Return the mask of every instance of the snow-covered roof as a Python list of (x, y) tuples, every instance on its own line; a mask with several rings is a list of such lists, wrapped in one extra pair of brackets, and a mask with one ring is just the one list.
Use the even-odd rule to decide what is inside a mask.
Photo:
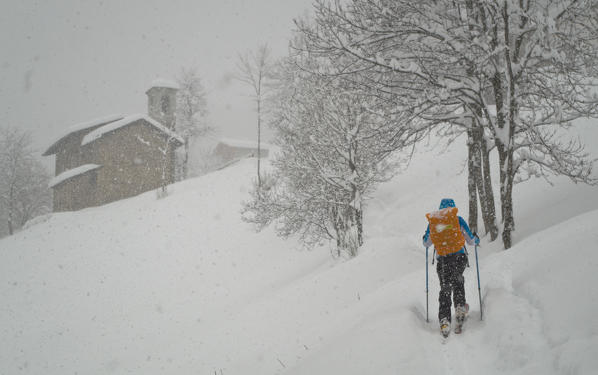
[(87, 121), (73, 125), (68, 128), (68, 134), (76, 131), (82, 130), (98, 125), (105, 123), (116, 121), (124, 118), (124, 115), (118, 114), (113, 115), (105, 116), (95, 119)]
[(120, 114), (115, 114), (113, 115), (105, 116), (87, 121), (72, 125), (68, 127), (67, 131), (61, 134), (51, 145), (43, 155), (49, 155), (55, 152), (53, 149), (65, 138), (71, 134), (75, 132), (87, 129), (92, 127), (101, 125), (119, 120), (124, 118), (124, 116)]
[(128, 125), (139, 120), (144, 120), (161, 132), (176, 140), (182, 144), (184, 144), (184, 140), (178, 134), (164, 126), (157, 121), (146, 115), (140, 114), (133, 114), (114, 122), (109, 123), (94, 130), (87, 134), (82, 140), (81, 144), (82, 146), (92, 142), (100, 138), (107, 133)]
[[(222, 138), (218, 141), (220, 142), (231, 147), (244, 148), (257, 149), (257, 141), (243, 140), (228, 138)], [(268, 143), (260, 142), (260, 148), (265, 149), (267, 149), (271, 147)]]
[(63, 172), (51, 179), (49, 183), (49, 187), (52, 188), (61, 183), (69, 179), (74, 177), (96, 169), (101, 167), (101, 165), (93, 164), (85, 164), (80, 166)]
[(177, 82), (168, 79), (162, 78), (158, 78), (151, 82), (150, 90), (153, 87), (163, 87), (167, 88), (178, 89), (180, 88)]

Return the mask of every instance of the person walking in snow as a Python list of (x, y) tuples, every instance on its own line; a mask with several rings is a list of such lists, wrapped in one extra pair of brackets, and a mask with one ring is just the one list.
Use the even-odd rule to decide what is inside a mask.
[(463, 272), (468, 264), (465, 242), (471, 245), (479, 245), (479, 239), (476, 235), (471, 233), (470, 229), (464, 219), (457, 215), (458, 210), (453, 199), (446, 198), (441, 201), (438, 211), (426, 214), (429, 223), (423, 238), (423, 245), (428, 248), (433, 244), (437, 255), (437, 271), (440, 283), (439, 302), (439, 311), (438, 315), (441, 332), (445, 337), (449, 335), (451, 320), (451, 294), (454, 303), (457, 322), (455, 333), (459, 333), (468, 311), (468, 307), (465, 296)]

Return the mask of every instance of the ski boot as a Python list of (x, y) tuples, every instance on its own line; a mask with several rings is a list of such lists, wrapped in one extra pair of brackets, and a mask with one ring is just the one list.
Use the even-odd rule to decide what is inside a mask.
[(462, 327), (467, 315), (469, 309), (469, 305), (466, 303), (467, 304), (457, 306), (455, 309), (456, 322), (455, 333), (459, 335), (462, 331)]
[(440, 322), (440, 330), (443, 337), (445, 338), (449, 336), (451, 325), (450, 321), (446, 318), (443, 318)]

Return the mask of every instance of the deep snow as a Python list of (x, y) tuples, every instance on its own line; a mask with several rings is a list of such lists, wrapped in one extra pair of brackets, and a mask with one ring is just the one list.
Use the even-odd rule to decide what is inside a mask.
[(598, 366), (595, 349), (598, 345), (598, 291), (595, 287), (598, 262), (598, 189), (555, 178), (553, 187), (537, 179), (515, 187), (517, 229), (514, 246), (509, 252), (483, 238), (479, 253), (485, 321), (480, 321), (473, 251), (466, 273), (466, 292), (471, 311), (462, 336), (452, 335), (443, 346), (436, 321), (438, 280), (430, 263), (430, 323), (425, 323), (425, 258), (420, 239), (425, 229), (425, 213), (436, 209), (441, 198), (453, 197), (464, 216), (467, 209), (462, 145), (456, 145), (454, 151), (441, 154), (420, 148), (407, 171), (381, 186), (367, 205), (365, 245), (357, 259), (331, 260), (327, 246), (306, 252), (296, 242), (279, 240), (270, 229), (258, 234), (240, 220), (240, 201), (246, 199), (256, 160), (245, 160), (220, 171), (171, 186), (169, 196), (157, 200), (155, 191), (100, 207), (40, 217), (20, 233), (0, 241), (0, 334), (0, 374), (384, 374), (591, 374)]

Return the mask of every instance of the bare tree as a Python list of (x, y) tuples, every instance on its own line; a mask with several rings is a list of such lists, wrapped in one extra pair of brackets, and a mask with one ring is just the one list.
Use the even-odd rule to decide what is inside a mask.
[[(487, 147), (481, 154), (484, 159), (489, 149), (486, 139), (494, 143), (499, 156), (501, 211), (504, 225), (502, 236), (505, 248), (512, 247), (511, 234), (515, 227), (512, 198), (513, 184), (523, 165), (535, 165), (537, 171), (565, 175), (576, 181), (594, 183), (590, 173), (593, 164), (578, 144), (562, 142), (554, 135), (580, 117), (598, 116), (598, 99), (593, 95), (598, 79), (595, 57), (598, 53), (598, 8), (593, 0), (548, 1), (544, 0), (497, 1), (481, 0), (355, 0), (347, 2), (317, 0), (315, 26), (298, 23), (299, 28), (310, 42), (309, 50), (320, 55), (347, 56), (343, 67), (335, 66), (336, 74), (347, 76), (360, 74), (365, 68), (387, 76), (383, 82), (372, 75), (371, 86), (403, 98), (405, 111), (411, 111), (430, 126), (449, 124), (463, 126), (470, 138), (467, 143), (472, 147)], [(477, 151), (471, 150), (472, 166), (483, 165), (480, 192), (492, 198), (486, 159), (481, 164), (473, 161)], [(472, 194), (477, 184), (470, 184)], [(484, 131), (475, 131), (480, 125)]]
[[(298, 27), (308, 40), (307, 50), (314, 54), (336, 56), (333, 72), (329, 69), (321, 73), (342, 76), (349, 80), (353, 76), (363, 77), (365, 71), (371, 72), (361, 86), (365, 92), (388, 94), (384, 100), (387, 113), (405, 112), (419, 119), (418, 125), (422, 131), (429, 131), (439, 126), (461, 127), (460, 131), (453, 132), (454, 137), (463, 133), (468, 136), (469, 157), (470, 221), (477, 226), (477, 197), (479, 194), (486, 228), (493, 240), (498, 234), (489, 168), (480, 168), (488, 164), (488, 147), (483, 140), (484, 133), (476, 116), (481, 113), (477, 99), (487, 88), (487, 81), (480, 73), (471, 54), (464, 48), (455, 49), (453, 45), (437, 39), (434, 30), (443, 31), (438, 35), (449, 35), (457, 30), (462, 33), (467, 29), (467, 23), (460, 20), (460, 13), (448, 8), (435, 7), (432, 2), (392, 1), (353, 1), (342, 5), (338, 2), (316, 1), (315, 25), (305, 22), (298, 22)], [(431, 11), (437, 11), (444, 19), (431, 15)], [(441, 30), (446, 24), (450, 32)]]
[(160, 187), (156, 190), (158, 199), (162, 199), (168, 195), (168, 185), (175, 182), (176, 166), (176, 141), (180, 142), (174, 133), (170, 132), (164, 138), (164, 143), (157, 146), (158, 151), (162, 154), (161, 173)]
[(257, 121), (257, 172), (258, 186), (261, 186), (260, 166), (261, 152), (261, 127), (263, 112), (263, 104), (265, 96), (265, 88), (268, 80), (271, 76), (272, 70), (272, 64), (270, 54), (270, 50), (266, 43), (257, 48), (256, 52), (250, 51), (238, 55), (237, 68), (238, 74), (236, 78), (243, 83), (251, 87), (253, 91), (253, 96), (256, 103)]
[(245, 219), (257, 224), (259, 229), (275, 222), (278, 234), (285, 237), (298, 233), (305, 244), (312, 245), (327, 239), (336, 241), (335, 256), (343, 255), (356, 256), (364, 240), (363, 225), (363, 215), (364, 203), (368, 195), (378, 183), (389, 178), (396, 169), (394, 160), (389, 151), (389, 143), (394, 137), (394, 143), (406, 142), (407, 127), (402, 137), (398, 134), (396, 124), (388, 120), (376, 105), (373, 97), (359, 95), (358, 85), (338, 77), (328, 77), (314, 72), (331, 62), (327, 58), (316, 59), (307, 54), (291, 56), (278, 71), (280, 81), (276, 91), (272, 126), (276, 132), (274, 141), (280, 148), (280, 152), (273, 161), (274, 173), (265, 175), (262, 186), (256, 186), (253, 192), (253, 198), (245, 207)]
[(187, 179), (189, 170), (189, 150), (191, 145), (197, 138), (206, 136), (213, 130), (207, 122), (207, 118), (208, 112), (207, 107), (206, 92), (200, 78), (195, 69), (183, 68), (177, 78), (179, 88), (177, 96), (176, 131), (181, 135), (185, 142), (182, 155), (179, 162), (177, 163), (178, 179)]
[(496, 106), (496, 117), (487, 116), (499, 155), (501, 190), (501, 208), (504, 225), (503, 240), (506, 249), (512, 245), (511, 234), (515, 227), (512, 196), (514, 183), (523, 165), (535, 165), (537, 171), (546, 176), (545, 172), (568, 176), (574, 181), (593, 184), (597, 181), (591, 177), (592, 162), (579, 143), (564, 141), (555, 136), (568, 128), (573, 120), (582, 117), (598, 117), (598, 99), (592, 92), (598, 84), (598, 72), (594, 59), (598, 52), (598, 8), (595, 1), (588, 0), (555, 2), (532, 0), (523, 0), (518, 2), (505, 1), (488, 4), (477, 2), (473, 8), (472, 17), (478, 21), (480, 33), (488, 39), (486, 51), (491, 55), (489, 69)]
[(6, 220), (8, 234), (11, 235), (29, 220), (36, 216), (51, 211), (51, 195), (48, 187), (49, 177), (48, 173), (42, 164), (34, 157), (34, 153), (31, 147), (32, 142), (29, 133), (10, 127), (0, 129), (0, 208), (2, 215)]

